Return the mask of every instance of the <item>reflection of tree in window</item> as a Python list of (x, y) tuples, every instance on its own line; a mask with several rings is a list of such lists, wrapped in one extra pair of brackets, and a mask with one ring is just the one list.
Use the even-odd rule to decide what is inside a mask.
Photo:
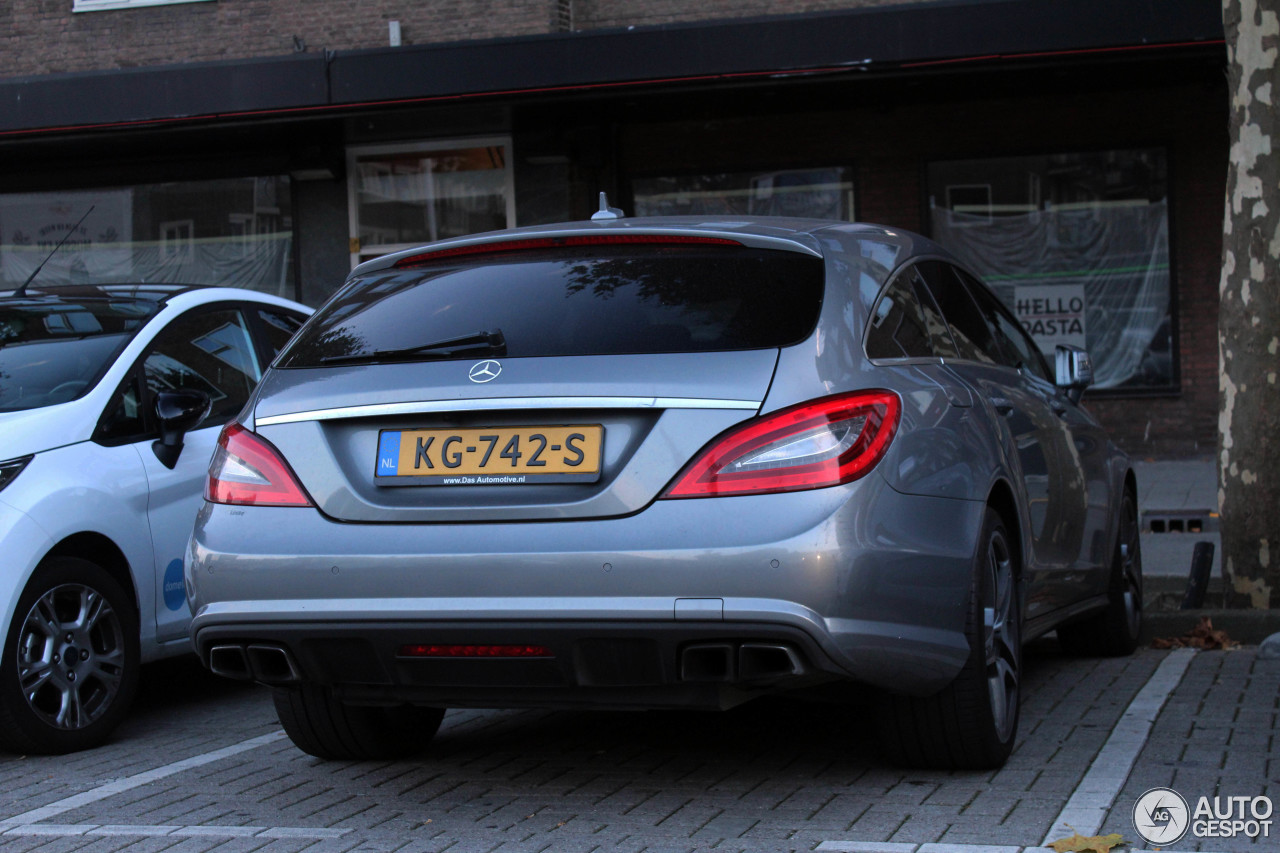
[(478, 261), (434, 263), (384, 276), (372, 276), (340, 294), (292, 343), (282, 364), (287, 367), (312, 366), (327, 357), (357, 355), (369, 350), (408, 348), (501, 329), (508, 357), (683, 352), (771, 347), (798, 342), (812, 330), (821, 300), (823, 265), (819, 259), (796, 253), (749, 250), (616, 250), (594, 249), (553, 253), (515, 251)]
[[(672, 263), (661, 263), (660, 257), (601, 258), (565, 263), (566, 299), (587, 293), (603, 301), (628, 292), (635, 303), (646, 304), (656, 310), (620, 315), (633, 321), (628, 329), (612, 323), (612, 334), (633, 336), (632, 348), (642, 351), (661, 351), (669, 340), (676, 349), (734, 349), (760, 346), (762, 340), (779, 336), (790, 340), (798, 339), (807, 323), (796, 321), (795, 298), (769, 298), (785, 295), (792, 289), (780, 266), (771, 264), (757, 256), (733, 256), (708, 253), (698, 258), (686, 255)], [(807, 316), (812, 316), (812, 304), (800, 310)], [(768, 310), (762, 310), (762, 300), (770, 303)]]

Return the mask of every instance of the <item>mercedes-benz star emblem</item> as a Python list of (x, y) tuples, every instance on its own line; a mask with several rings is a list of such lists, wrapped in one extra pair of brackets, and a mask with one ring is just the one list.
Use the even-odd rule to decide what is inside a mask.
[(498, 377), (502, 370), (501, 364), (495, 360), (486, 360), (474, 364), (470, 369), (468, 375), (471, 381), (478, 383), (483, 383), (488, 382)]

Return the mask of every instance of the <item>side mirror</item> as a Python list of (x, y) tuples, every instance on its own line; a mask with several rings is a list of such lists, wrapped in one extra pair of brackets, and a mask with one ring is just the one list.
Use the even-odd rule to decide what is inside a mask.
[(1056, 348), (1056, 385), (1065, 390), (1068, 397), (1073, 403), (1079, 402), (1084, 390), (1092, 383), (1094, 378), (1091, 360), (1087, 352), (1079, 347), (1059, 344)]
[(160, 429), (161, 438), (151, 445), (158, 460), (169, 469), (174, 469), (182, 449), (184, 435), (199, 425), (211, 412), (212, 402), (208, 394), (200, 390), (185, 389), (174, 391), (162, 391), (157, 394), (154, 406)]

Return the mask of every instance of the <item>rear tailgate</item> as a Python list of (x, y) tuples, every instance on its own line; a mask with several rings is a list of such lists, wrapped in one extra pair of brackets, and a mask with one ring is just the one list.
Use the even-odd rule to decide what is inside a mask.
[(716, 236), (590, 234), (436, 249), (362, 270), (302, 331), (263, 381), (253, 427), (280, 449), (321, 511), (343, 521), (392, 522), (564, 519), (621, 515), (642, 509), (717, 434), (757, 412), (773, 380), (780, 349), (812, 336), (824, 295), (824, 264), (812, 247), (773, 238), (766, 248)]

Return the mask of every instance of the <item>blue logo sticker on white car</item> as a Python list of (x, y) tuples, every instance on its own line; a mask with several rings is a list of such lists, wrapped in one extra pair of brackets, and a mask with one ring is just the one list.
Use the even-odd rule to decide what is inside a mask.
[(163, 590), (165, 606), (171, 611), (178, 611), (186, 604), (186, 594), (183, 576), (183, 560), (174, 558), (166, 567), (163, 580)]

